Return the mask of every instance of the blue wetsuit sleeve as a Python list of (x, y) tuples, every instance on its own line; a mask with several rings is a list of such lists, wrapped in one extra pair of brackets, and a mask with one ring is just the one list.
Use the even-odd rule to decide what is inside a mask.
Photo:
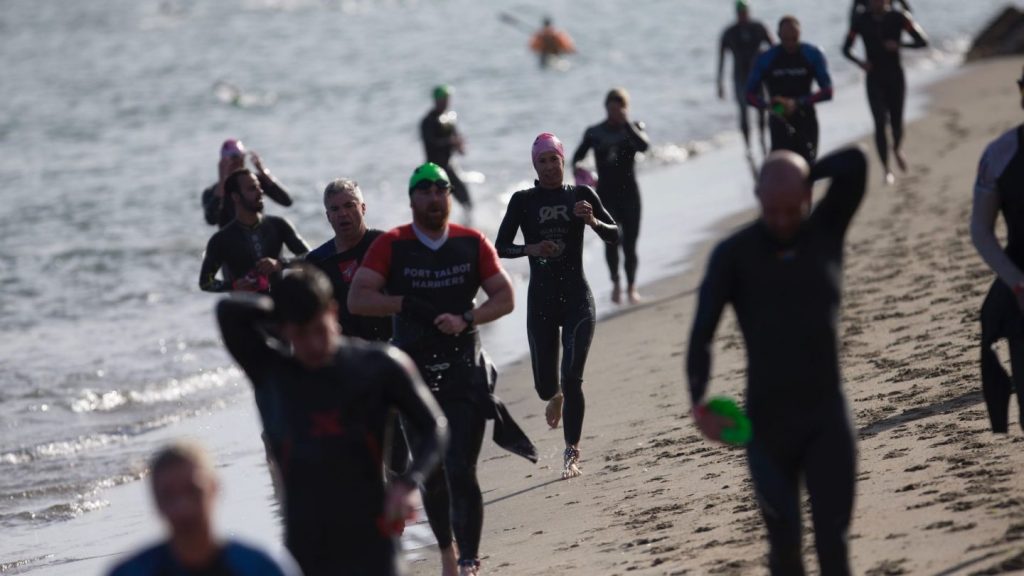
[(261, 368), (268, 359), (279, 354), (268, 343), (266, 334), (261, 327), (270, 324), (273, 319), (273, 304), (269, 297), (247, 293), (237, 293), (221, 300), (216, 306), (216, 315), (226, 349), (249, 376), (255, 388), (261, 383)]
[(812, 105), (816, 103), (831, 100), (833, 96), (833, 90), (832, 81), (828, 69), (826, 57), (820, 49), (814, 46), (808, 45), (803, 45), (802, 49), (805, 56), (811, 65), (819, 90), (806, 97), (798, 99), (799, 105)]
[(209, 292), (221, 292), (228, 291), (229, 287), (228, 283), (215, 278), (223, 263), (223, 257), (215, 234), (208, 242), (201, 266), (199, 281), (199, 286), (201, 290)]
[(698, 405), (704, 397), (707, 389), (711, 370), (711, 349), (718, 323), (726, 305), (731, 299), (732, 279), (731, 257), (728, 243), (722, 243), (712, 252), (706, 272), (699, 291), (698, 303), (691, 332), (686, 363), (686, 371), (689, 385), (691, 400), (694, 406)]
[(757, 108), (762, 109), (767, 108), (767, 102), (763, 96), (761, 88), (763, 78), (772, 61), (775, 57), (777, 48), (773, 48), (760, 55), (755, 62), (754, 66), (749, 76), (746, 88), (746, 99), (748, 104)]
[(644, 152), (649, 149), (650, 144), (649, 140), (644, 130), (643, 122), (631, 122), (626, 124), (627, 128), (626, 130), (629, 143), (639, 152)]
[(401, 479), (413, 485), (421, 485), (439, 463), (446, 450), (448, 439), (448, 430), (447, 421), (429, 389), (424, 383), (411, 359), (397, 348), (389, 347), (388, 353), (391, 369), (386, 372), (385, 389), (392, 403), (400, 412), (404, 426), (410, 427), (419, 441), (412, 446), (412, 463)]
[(522, 192), (516, 192), (510, 201), (504, 217), (502, 221), (494, 244), (498, 254), (502, 258), (515, 258), (526, 256), (526, 245), (514, 244), (515, 238), (521, 226), (522, 214)]
[(614, 245), (619, 243), (620, 239), (620, 231), (614, 219), (603, 205), (598, 195), (590, 187), (584, 186), (577, 186), (577, 197), (590, 203), (593, 208), (593, 212), (600, 224), (593, 229), (606, 244)]
[(843, 238), (850, 223), (862, 201), (866, 191), (867, 157), (863, 150), (858, 147), (853, 147), (833, 153), (818, 161), (812, 169), (810, 178), (812, 182), (825, 179), (831, 180), (827, 193), (814, 210), (813, 218), (821, 220), (826, 229), (839, 238)]
[(588, 129), (584, 134), (583, 138), (579, 146), (573, 155), (572, 164), (574, 166), (581, 162), (586, 156), (592, 145), (590, 137), (590, 130)]

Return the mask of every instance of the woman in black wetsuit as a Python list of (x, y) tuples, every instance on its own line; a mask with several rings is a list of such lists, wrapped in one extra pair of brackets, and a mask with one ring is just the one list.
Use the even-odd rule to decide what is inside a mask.
[[(547, 418), (549, 425), (555, 428), (563, 414), (565, 444), (563, 479), (579, 475), (579, 448), (584, 414), (583, 373), (595, 326), (594, 301), (582, 267), (583, 234), (585, 226), (590, 226), (609, 245), (617, 244), (619, 237), (618, 227), (593, 190), (587, 186), (563, 185), (565, 156), (562, 144), (553, 134), (545, 133), (537, 137), (532, 147), (532, 157), (538, 178), (533, 188), (517, 192), (511, 199), (495, 243), (499, 256), (506, 258), (529, 257), (531, 274), (528, 296), (527, 327), (536, 390), (541, 399), (548, 401)], [(519, 229), (523, 232), (524, 244), (514, 244)], [(562, 352), (560, 386), (558, 363)]]

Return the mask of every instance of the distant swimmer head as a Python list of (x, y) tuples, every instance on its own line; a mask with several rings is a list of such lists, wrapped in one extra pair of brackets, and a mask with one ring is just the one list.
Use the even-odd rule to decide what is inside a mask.
[(534, 140), (531, 151), (531, 157), (541, 185), (550, 188), (560, 187), (564, 179), (564, 168), (565, 156), (563, 143), (554, 134), (545, 132), (537, 136)]
[(242, 157), (246, 154), (246, 149), (241, 141), (236, 139), (226, 139), (221, 146), (221, 158), (227, 159), (228, 158)]
[(432, 95), (435, 102), (439, 102), (443, 101), (446, 103), (454, 91), (450, 85), (442, 84), (434, 87), (432, 91)]
[(202, 534), (211, 528), (216, 496), (219, 488), (213, 466), (208, 455), (197, 443), (177, 442), (162, 449), (154, 455), (150, 462), (150, 482), (155, 503), (159, 513), (166, 520), (173, 534), (180, 536)]
[(442, 231), (446, 228), (451, 209), (451, 181), (447, 173), (443, 168), (436, 164), (428, 162), (415, 169), (409, 181), (410, 206), (412, 210), (414, 223), (418, 226), (430, 231)]
[(302, 263), (289, 268), (281, 279), (272, 288), (275, 318), (279, 321), (284, 339), (291, 345), (295, 359), (306, 368), (319, 368), (328, 365), (338, 345), (339, 328), (336, 320), (337, 306), (333, 298), (333, 289), (330, 281), (324, 273), (311, 264)]
[(794, 16), (788, 15), (781, 18), (779, 22), (778, 31), (780, 43), (786, 51), (791, 53), (796, 51), (799, 46), (801, 33), (801, 28), (799, 20)]
[(624, 124), (627, 120), (627, 113), (630, 101), (630, 94), (623, 88), (615, 88), (606, 93), (605, 104), (608, 120), (615, 124)]
[(777, 151), (771, 153), (764, 162), (757, 183), (756, 194), (761, 206), (761, 218), (764, 225), (771, 234), (778, 239), (785, 241), (794, 238), (810, 212), (812, 187), (809, 180), (810, 168), (806, 160), (796, 153), (789, 151)]
[(745, 21), (749, 15), (749, 4), (747, 0), (737, 0), (735, 3), (735, 8), (738, 16), (741, 21)]

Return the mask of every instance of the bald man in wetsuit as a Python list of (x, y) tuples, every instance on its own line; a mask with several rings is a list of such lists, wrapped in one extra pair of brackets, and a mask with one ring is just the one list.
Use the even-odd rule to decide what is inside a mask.
[[(756, 193), (761, 206), (761, 217), (720, 243), (712, 253), (701, 288), (691, 336), (686, 368), (695, 421), (704, 436), (720, 441), (722, 431), (733, 423), (707, 409), (706, 397), (711, 371), (711, 347), (724, 306), (732, 304), (744, 338), (748, 357), (746, 399), (754, 436), (747, 448), (749, 469), (768, 532), (770, 572), (776, 576), (803, 576), (800, 482), (803, 478), (810, 497), (816, 547), (822, 575), (850, 575), (847, 536), (853, 510), (856, 463), (855, 438), (840, 378), (838, 330), (844, 242), (847, 229), (864, 195), (867, 167), (865, 153), (856, 147), (825, 157), (811, 169), (803, 158), (788, 150), (770, 154), (761, 171)], [(811, 212), (813, 182), (825, 179), (832, 181), (825, 196)]]

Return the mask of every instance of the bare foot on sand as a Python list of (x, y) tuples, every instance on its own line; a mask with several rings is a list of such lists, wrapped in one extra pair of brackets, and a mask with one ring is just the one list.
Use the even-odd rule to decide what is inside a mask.
[(635, 287), (630, 287), (628, 291), (628, 299), (630, 304), (635, 305), (641, 303), (643, 299), (639, 294)]
[(442, 576), (460, 576), (459, 570), (456, 546), (454, 543), (446, 549), (441, 549), (439, 550), (441, 558), (442, 572)]
[(895, 175), (891, 171), (887, 171), (884, 176), (884, 184), (889, 187), (895, 183)]
[(611, 301), (615, 304), (621, 304), (621, 287), (618, 282), (615, 282), (613, 286), (611, 297)]
[(563, 400), (563, 395), (559, 393), (549, 400), (545, 410), (545, 415), (548, 425), (553, 429), (557, 428), (561, 419)]
[(479, 561), (475, 562), (476, 563), (460, 565), (459, 570), (459, 576), (478, 576), (480, 573), (480, 566)]
[(562, 476), (563, 479), (568, 479), (580, 476), (583, 473), (579, 467), (580, 451), (575, 446), (567, 446), (564, 453), (564, 462)]
[(907, 161), (905, 157), (900, 149), (895, 149), (893, 153), (897, 164), (901, 172), (907, 173), (908, 169)]

